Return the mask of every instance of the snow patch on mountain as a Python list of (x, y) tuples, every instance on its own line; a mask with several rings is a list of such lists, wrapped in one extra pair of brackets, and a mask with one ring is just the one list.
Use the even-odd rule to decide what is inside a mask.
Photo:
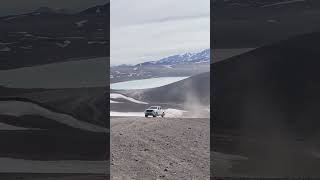
[(26, 115), (38, 115), (69, 126), (75, 128), (93, 132), (108, 132), (109, 130), (105, 128), (96, 125), (81, 121), (67, 114), (60, 113), (52, 111), (32, 102), (16, 101), (0, 101), (0, 114), (5, 115), (7, 115), (19, 117)]
[(173, 68), (172, 65), (162, 65), (165, 67), (169, 69), (172, 69)]
[(66, 47), (70, 44), (72, 43), (69, 41), (65, 41), (61, 43), (56, 43), (56, 45), (62, 48)]
[(33, 46), (21, 46), (20, 48), (28, 50), (32, 49)]
[[(144, 112), (119, 112), (111, 111), (110, 114), (111, 117), (144, 117)], [(174, 118), (179, 118), (184, 117), (184, 113), (188, 112), (186, 111), (177, 109), (169, 108), (168, 109), (164, 109), (165, 113), (165, 117)]]
[(111, 93), (110, 96), (110, 98), (115, 99), (124, 99), (129, 101), (132, 102), (139, 104), (149, 104), (146, 102), (140, 101), (130, 97), (125, 96), (121, 94), (115, 93)]
[(117, 103), (121, 103), (121, 102), (110, 100), (111, 105), (112, 103), (116, 104)]
[(78, 27), (82, 27), (84, 24), (88, 22), (88, 20), (83, 20), (75, 23)]
[(197, 53), (188, 53), (190, 52), (183, 54), (170, 56), (156, 61), (151, 61), (145, 62), (137, 65), (135, 66), (148, 65), (169, 65), (184, 64), (197, 63), (195, 64), (202, 63), (209, 63), (210, 61), (210, 49), (207, 49)]

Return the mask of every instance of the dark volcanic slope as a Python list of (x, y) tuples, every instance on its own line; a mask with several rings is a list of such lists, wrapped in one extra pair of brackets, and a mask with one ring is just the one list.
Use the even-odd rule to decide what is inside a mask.
[[(320, 63), (319, 59), (320, 55), (319, 46), (320, 32), (300, 36), (268, 46), (216, 63), (211, 66), (212, 77), (211, 81), (213, 98), (211, 104), (212, 121), (211, 126), (216, 135), (212, 139), (211, 148), (219, 152), (240, 154), (249, 157), (249, 163), (238, 165), (244, 171), (248, 170), (252, 173), (272, 175), (306, 175), (310, 173), (319, 175), (311, 163), (319, 164), (317, 159), (320, 146), (318, 142), (320, 125), (319, 121), (320, 117), (319, 109), (320, 103)], [(218, 135), (225, 133), (231, 138), (227, 141)]]
[(109, 148), (108, 137), (106, 134), (100, 133), (83, 132), (75, 130), (64, 131), (52, 130), (37, 130), (33, 131), (29, 130), (23, 131), (0, 131), (0, 143), (1, 147), (0, 154), (1, 157), (5, 157), (26, 159), (37, 160), (104, 160), (108, 158), (109, 154), (108, 150)]
[[(82, 12), (74, 14), (58, 13), (49, 11), (43, 12), (34, 12), (26, 14), (8, 16), (4, 17), (0, 17), (0, 60), (0, 70), (51, 63), (64, 61), (75, 60), (82, 58), (95, 57), (102, 57), (109, 56), (109, 4), (105, 4), (107, 5), (90, 8)], [(96, 10), (94, 14), (93, 10)]]
[(320, 30), (319, 22), (320, 18), (320, 2), (317, 0), (293, 1), (283, 0), (230, 0), (226, 1), (222, 0), (218, 0), (211, 4), (212, 18), (212, 33), (215, 35), (211, 42), (214, 48), (245, 48), (260, 47), (266, 44), (268, 44), (306, 33), (309, 33)]
[[(319, 92), (320, 84), (319, 68), (320, 64), (319, 58), (320, 54), (318, 43), (320, 39), (320, 33), (314, 33), (290, 39), (270, 46), (266, 46), (221, 62), (216, 63), (211, 66), (211, 70), (213, 74), (212, 82), (213, 86), (212, 92), (214, 96), (213, 102), (213, 115), (217, 121), (213, 124), (229, 127), (238, 127), (242, 124), (241, 120), (254, 119), (254, 122), (261, 125), (265, 118), (266, 122), (274, 121), (278, 116), (282, 120), (287, 120), (291, 122), (300, 123), (302, 119), (304, 125), (316, 125), (320, 116), (316, 109), (320, 102), (320, 96)], [(272, 109), (277, 114), (271, 114)]]
[(65, 113), (74, 116), (80, 120), (84, 121), (101, 126), (109, 128), (109, 124), (105, 118), (108, 114), (109, 105), (110, 104), (106, 103), (108, 96), (107, 91), (108, 87), (104, 88), (88, 88), (66, 89), (16, 89), (10, 88), (0, 87), (0, 100), (11, 98), (12, 99), (22, 99), (24, 102), (24, 99), (43, 105), (47, 108), (56, 110), (56, 111)]
[[(210, 102), (210, 73), (203, 73), (186, 79), (181, 81), (164, 86), (147, 90), (141, 92), (142, 94), (142, 100), (149, 102), (160, 103), (187, 103), (188, 101), (191, 103), (196, 103), (198, 102), (204, 105), (208, 105)], [(137, 99), (141, 95), (135, 95)]]
[[(108, 136), (107, 132), (103, 133), (88, 131), (73, 127), (63, 122), (71, 122), (66, 119), (61, 118), (61, 122), (53, 118), (46, 116), (35, 108), (34, 114), (28, 114), (17, 117), (5, 113), (0, 115), (0, 122), (8, 125), (27, 128), (33, 128), (22, 130), (7, 130), (1, 129), (0, 134), (1, 134), (0, 143), (1, 148), (0, 152), (0, 156), (5, 157), (42, 160), (63, 160), (67, 159), (78, 160), (103, 160), (109, 157), (109, 150)], [(0, 97), (0, 101), (9, 101), (30, 102), (38, 105), (45, 109), (49, 112), (53, 112), (73, 117), (79, 121), (78, 124), (82, 121), (97, 125), (103, 127), (109, 128), (109, 124), (106, 118), (108, 114), (106, 102), (107, 96), (104, 88), (74, 89), (44, 90), (30, 90), (18, 89), (0, 88), (2, 93)], [(33, 109), (31, 105), (29, 109), (25, 108), (27, 112)], [(18, 112), (20, 107), (14, 107)], [(9, 104), (8, 109), (13, 108)], [(2, 103), (2, 107), (6, 108)]]

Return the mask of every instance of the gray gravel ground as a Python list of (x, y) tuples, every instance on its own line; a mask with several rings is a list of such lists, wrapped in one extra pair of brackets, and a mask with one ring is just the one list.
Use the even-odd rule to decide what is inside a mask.
[(153, 118), (128, 117), (117, 117), (111, 118), (111, 149), (112, 153), (111, 168), (111, 179), (115, 180), (132, 179), (147, 180), (156, 179), (168, 179), (172, 180), (177, 179), (181, 180), (186, 179), (206, 180), (209, 179), (210, 171), (209, 157), (210, 157), (209, 141), (210, 131), (209, 118)]

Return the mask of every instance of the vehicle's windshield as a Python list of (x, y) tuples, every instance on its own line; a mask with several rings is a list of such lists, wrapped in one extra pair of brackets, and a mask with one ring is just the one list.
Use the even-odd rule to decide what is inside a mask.
[(152, 106), (148, 109), (157, 109), (157, 107), (156, 106)]

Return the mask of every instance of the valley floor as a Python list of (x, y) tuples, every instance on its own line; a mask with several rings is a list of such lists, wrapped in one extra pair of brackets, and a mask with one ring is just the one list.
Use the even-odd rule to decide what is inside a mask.
[(112, 154), (111, 161), (111, 177), (113, 180), (128, 179), (200, 179), (204, 180), (209, 179), (210, 169), (209, 160), (210, 154), (209, 143), (210, 127), (208, 118), (155, 118), (133, 117), (113, 117), (111, 120), (111, 150)]

